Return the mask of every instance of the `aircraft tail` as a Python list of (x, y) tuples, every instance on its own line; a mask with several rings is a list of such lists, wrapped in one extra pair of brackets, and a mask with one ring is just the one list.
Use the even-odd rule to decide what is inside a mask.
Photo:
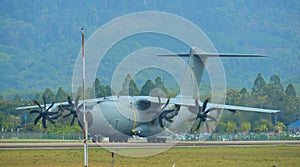
[(177, 56), (182, 57), (189, 57), (189, 68), (186, 68), (186, 69), (183, 81), (184, 81), (181, 86), (182, 87), (180, 88), (185, 90), (181, 90), (181, 96), (193, 98), (198, 98), (198, 94), (200, 83), (201, 82), (205, 66), (205, 63), (208, 58), (219, 57), (236, 57), (240, 58), (253, 57), (266, 57), (266, 56), (258, 54), (244, 54), (224, 53), (206, 53), (196, 48), (191, 48), (189, 54), (175, 54), (157, 55), (160, 56), (173, 57)]

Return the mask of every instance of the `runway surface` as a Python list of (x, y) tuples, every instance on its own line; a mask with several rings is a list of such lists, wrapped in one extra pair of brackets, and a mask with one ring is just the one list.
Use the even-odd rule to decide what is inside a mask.
[[(118, 143), (111, 143), (107, 142), (99, 143), (88, 143), (88, 148), (99, 148), (103, 147), (108, 148), (155, 148), (184, 147), (222, 147), (239, 146), (243, 147), (252, 146), (266, 146), (287, 145), (291, 145), (300, 146), (300, 140), (288, 141), (217, 141), (195, 142), (187, 142), (181, 141), (177, 143), (172, 142), (162, 143), (152, 143), (140, 142)], [(83, 143), (0, 143), (0, 150), (13, 149), (74, 149), (83, 148)]]

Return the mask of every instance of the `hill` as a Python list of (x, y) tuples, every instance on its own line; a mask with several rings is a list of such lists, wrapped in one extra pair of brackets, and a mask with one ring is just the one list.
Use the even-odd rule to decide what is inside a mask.
[[(268, 55), (268, 59), (224, 59), (223, 63), (226, 71), (227, 80), (230, 87), (248, 87), (253, 85), (253, 81), (259, 72), (266, 77), (277, 73), (285, 84), (291, 83), (300, 85), (299, 73), (300, 69), (300, 47), (299, 43), (300, 35), (300, 2), (295, 0), (287, 1), (273, 1), (269, 0), (263, 1), (256, 0), (250, 1), (212, 1), (208, 0), (198, 1), (186, 0), (188, 1), (175, 0), (171, 2), (166, 2), (157, 0), (143, 1), (132, 1), (128, 2), (122, 1), (93, 0), (87, 1), (77, 0), (55, 1), (51, 0), (33, 1), (1, 0), (0, 5), (0, 57), (0, 91), (23, 90), (31, 90), (40, 91), (48, 87), (55, 89), (61, 86), (67, 90), (71, 90), (71, 79), (75, 60), (80, 49), (80, 28), (85, 26), (88, 38), (95, 30), (112, 19), (129, 13), (148, 10), (155, 10), (173, 13), (190, 20), (201, 28), (212, 41), (219, 52), (226, 52), (259, 53)], [(146, 45), (153, 45), (164, 46), (161, 42), (155, 43), (149, 37), (149, 43), (135, 40), (134, 45), (126, 43), (121, 46), (123, 54), (133, 49)], [(112, 72), (113, 68), (107, 68), (107, 72), (99, 76), (104, 83)], [(115, 65), (116, 58), (109, 60), (108, 64)]]

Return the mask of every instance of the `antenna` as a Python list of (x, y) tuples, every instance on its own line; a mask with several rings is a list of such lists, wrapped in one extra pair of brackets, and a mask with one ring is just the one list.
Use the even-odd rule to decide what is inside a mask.
[(87, 167), (88, 167), (88, 140), (87, 142), (88, 136), (88, 130), (87, 125), (86, 114), (85, 97), (85, 65), (84, 48), (84, 30), (85, 29), (81, 28), (82, 42), (82, 72), (82, 76), (83, 98), (83, 121), (84, 137), (84, 166)]

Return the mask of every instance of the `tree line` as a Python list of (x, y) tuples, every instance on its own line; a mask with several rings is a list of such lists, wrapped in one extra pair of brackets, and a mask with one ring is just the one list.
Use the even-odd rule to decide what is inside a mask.
[[(300, 111), (300, 98), (297, 94), (293, 84), (288, 84), (285, 88), (281, 83), (280, 77), (275, 74), (270, 77), (270, 81), (266, 82), (264, 78), (261, 74), (258, 74), (253, 84), (253, 88), (242, 88), (241, 90), (233, 89), (228, 90), (226, 94), (226, 104), (261, 108), (276, 109), (280, 110), (281, 112), (277, 114), (275, 123), (275, 116), (268, 114), (238, 112), (234, 113), (229, 112), (225, 112), (215, 132), (221, 133), (225, 132), (229, 133), (238, 132), (265, 132), (277, 130), (286, 130), (286, 126), (297, 119)], [(179, 89), (170, 88), (165, 86), (162, 77), (157, 77), (154, 81), (148, 80), (139, 88), (132, 75), (128, 74), (124, 80), (121, 91), (117, 92), (108, 85), (103, 85), (98, 77), (96, 78), (94, 84), (86, 90), (86, 97), (91, 98), (95, 97), (97, 98), (115, 95), (138, 96), (146, 96), (175, 97), (177, 94)], [(33, 120), (35, 119), (35, 115), (28, 115), (26, 111), (15, 111), (15, 108), (20, 106), (35, 105), (32, 100), (27, 100), (27, 97), (22, 97), (16, 94), (14, 99), (7, 99), (2, 95), (0, 95), (0, 128), (3, 130), (8, 130), (22, 128), (28, 131), (43, 131), (42, 127), (39, 122), (37, 126), (33, 126)], [(42, 93), (36, 93), (34, 99), (43, 104), (43, 97), (45, 97), (47, 103), (51, 103), (52, 101), (59, 102), (67, 101), (67, 97), (71, 95), (60, 86), (56, 92), (47, 87)], [(49, 125), (48, 131), (63, 132), (76, 132), (81, 131), (78, 125), (71, 127), (69, 126), (70, 120), (68, 119), (59, 119), (57, 124), (53, 125)], [(83, 91), (79, 89), (76, 95), (78, 95)]]

